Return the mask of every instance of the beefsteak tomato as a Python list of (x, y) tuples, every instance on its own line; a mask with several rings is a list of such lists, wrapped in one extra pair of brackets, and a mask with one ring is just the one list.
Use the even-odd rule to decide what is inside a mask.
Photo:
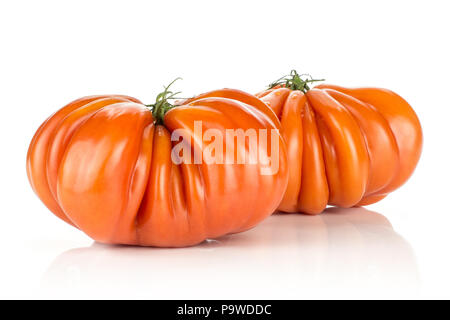
[(277, 80), (266, 90), (256, 95), (274, 110), (281, 122), (282, 132), (287, 145), (289, 169), (289, 181), (286, 193), (279, 207), (280, 211), (314, 214), (320, 213), (329, 205), (348, 207), (365, 205), (377, 202), (402, 185), (410, 177), (416, 166), (420, 157), (422, 146), (422, 132), (419, 120), (411, 106), (402, 98), (391, 90), (376, 88), (360, 88), (350, 89), (338, 86), (322, 84), (310, 89), (309, 83), (319, 80), (305, 79), (294, 70), (290, 75)]
[[(226, 234), (244, 231), (254, 226), (274, 211), (281, 201), (288, 182), (287, 156), (284, 142), (279, 132), (280, 122), (271, 109), (255, 96), (233, 89), (216, 90), (188, 100), (175, 107), (167, 101), (174, 95), (166, 88), (154, 105), (146, 106), (135, 98), (119, 95), (90, 96), (73, 101), (48, 118), (37, 131), (30, 144), (27, 159), (27, 173), (33, 189), (48, 208), (61, 219), (78, 228), (97, 241), (105, 243), (168, 247), (176, 247), (194, 245), (208, 238), (216, 238)], [(210, 128), (222, 134), (227, 130), (253, 130), (260, 141), (266, 139), (257, 150), (250, 148), (247, 140), (231, 149), (233, 157), (247, 155), (247, 161), (225, 163), (197, 160), (187, 161), (182, 152), (191, 151), (203, 158), (212, 139), (201, 134)], [(271, 162), (278, 161), (278, 169), (269, 174), (261, 172)], [(174, 140), (173, 135), (178, 129), (184, 133), (183, 139)], [(225, 140), (216, 145), (226, 149), (231, 141)], [(178, 154), (173, 152), (181, 143), (185, 148)], [(218, 148), (214, 151), (225, 155), (226, 151)], [(264, 136), (263, 130), (271, 130), (271, 135)]]

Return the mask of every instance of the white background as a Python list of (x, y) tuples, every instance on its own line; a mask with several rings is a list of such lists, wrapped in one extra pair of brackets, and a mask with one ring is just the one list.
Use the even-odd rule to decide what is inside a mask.
[[(0, 1), (0, 80), (1, 102), (0, 131), (1, 146), (0, 169), (1, 216), (0, 225), (0, 298), (329, 298), (449, 298), (450, 271), (450, 216), (448, 206), (450, 105), (449, 100), (450, 51), (449, 40), (450, 22), (448, 1), (207, 1)], [(332, 210), (318, 217), (299, 215), (273, 216), (251, 231), (186, 249), (168, 249), (113, 247), (96, 244), (83, 234), (54, 217), (32, 192), (26, 177), (25, 161), (28, 145), (35, 131), (45, 118), (71, 100), (85, 95), (109, 93), (129, 94), (150, 104), (164, 85), (179, 75), (185, 79), (176, 86), (187, 96), (223, 87), (233, 87), (255, 93), (293, 68), (344, 86), (378, 86), (392, 89), (407, 99), (417, 112), (424, 129), (424, 149), (418, 168), (406, 185), (381, 202), (364, 209)]]

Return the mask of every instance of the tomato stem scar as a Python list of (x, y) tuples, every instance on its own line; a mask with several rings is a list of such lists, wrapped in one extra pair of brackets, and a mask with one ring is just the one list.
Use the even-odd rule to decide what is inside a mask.
[(155, 120), (157, 124), (163, 124), (164, 115), (167, 114), (165, 113), (176, 106), (168, 101), (174, 99), (179, 99), (181, 98), (176, 96), (181, 93), (181, 91), (175, 92), (168, 90), (177, 80), (181, 80), (182, 78), (178, 77), (173, 80), (170, 84), (164, 87), (164, 91), (160, 93), (156, 96), (156, 100), (154, 104), (145, 105), (150, 109)]
[(292, 90), (299, 90), (305, 93), (310, 90), (310, 86), (308, 84), (321, 81), (325, 81), (325, 79), (313, 79), (312, 75), (306, 74), (298, 74), (296, 70), (291, 70), (290, 74), (284, 76), (273, 82), (269, 85), (269, 89), (277, 87), (284, 87), (288, 88)]

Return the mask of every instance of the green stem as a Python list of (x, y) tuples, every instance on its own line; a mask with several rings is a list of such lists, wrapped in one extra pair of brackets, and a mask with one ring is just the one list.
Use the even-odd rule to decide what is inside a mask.
[(310, 89), (309, 84), (321, 81), (325, 81), (325, 79), (314, 79), (308, 74), (298, 74), (296, 70), (292, 70), (290, 74), (282, 77), (269, 85), (269, 88), (273, 88), (277, 86), (285, 87), (294, 90), (299, 90), (305, 93)]
[(164, 117), (167, 112), (171, 109), (176, 107), (167, 100), (178, 99), (181, 99), (175, 96), (182, 92), (177, 92), (169, 91), (170, 86), (176, 81), (182, 79), (178, 77), (172, 81), (168, 86), (164, 86), (164, 91), (157, 95), (156, 99), (155, 104), (145, 105), (150, 108), (153, 116), (157, 124), (163, 124)]

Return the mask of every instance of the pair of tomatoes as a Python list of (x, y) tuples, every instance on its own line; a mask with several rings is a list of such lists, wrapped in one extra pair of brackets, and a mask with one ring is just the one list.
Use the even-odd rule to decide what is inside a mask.
[(412, 173), (421, 154), (422, 132), (417, 116), (405, 100), (389, 90), (372, 88), (349, 89), (328, 85), (320, 85), (310, 89), (308, 80), (293, 72), (256, 96), (234, 89), (215, 90), (174, 104), (169, 103), (174, 94), (166, 88), (153, 105), (145, 105), (135, 98), (121, 95), (107, 95), (86, 97), (73, 101), (48, 118), (37, 131), (30, 144), (27, 159), (27, 172), (32, 187), (42, 201), (54, 214), (99, 242), (149, 246), (174, 247), (194, 245), (206, 239), (243, 231), (253, 227), (276, 210), (314, 214), (320, 213), (329, 205), (348, 207), (369, 204), (378, 201), (404, 183)]

